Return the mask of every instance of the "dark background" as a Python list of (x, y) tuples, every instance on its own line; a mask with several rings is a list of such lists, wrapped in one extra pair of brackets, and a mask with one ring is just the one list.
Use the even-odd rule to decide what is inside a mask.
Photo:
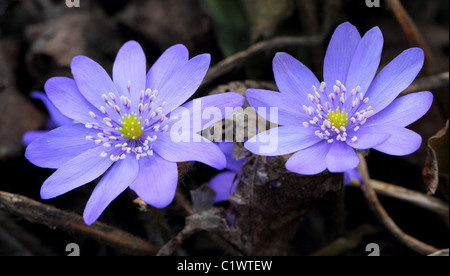
[[(286, 51), (298, 58), (318, 76), (322, 74), (322, 64), (327, 44), (334, 28), (346, 20), (357, 27), (361, 34), (375, 26), (380, 26), (385, 41), (380, 69), (405, 49), (413, 46), (386, 1), (380, 1), (380, 7), (368, 8), (362, 0), (323, 1), (300, 0), (285, 1), (245, 0), (207, 1), (185, 0), (113, 0), (80, 0), (81, 7), (68, 8), (63, 1), (41, 0), (0, 0), (0, 190), (21, 195), (58, 208), (81, 214), (95, 184), (89, 184), (54, 199), (44, 201), (39, 198), (40, 185), (53, 171), (32, 166), (23, 156), (25, 149), (21, 142), (22, 135), (28, 130), (43, 129), (48, 116), (42, 103), (28, 97), (31, 91), (43, 91), (43, 85), (48, 78), (61, 75), (70, 76), (70, 61), (76, 55), (85, 55), (97, 61), (110, 73), (117, 50), (130, 39), (138, 41), (146, 52), (148, 67), (171, 45), (182, 43), (188, 48), (191, 57), (203, 53), (211, 53), (213, 67), (222, 60), (259, 42), (282, 36), (304, 36), (325, 35), (323, 42), (315, 46), (283, 46), (258, 53), (201, 87), (195, 96), (203, 96), (219, 85), (243, 80), (273, 81), (271, 61), (276, 51)], [(127, 255), (120, 250), (83, 235), (29, 222), (0, 208), (0, 255), (67, 255), (65, 248), (68, 243), (74, 242), (80, 245), (82, 255)], [(435, 100), (431, 109), (425, 116), (409, 127), (423, 136), (423, 145), (416, 153), (403, 157), (388, 156), (372, 150), (367, 159), (372, 178), (426, 193), (426, 187), (422, 175), (427, 153), (427, 140), (443, 127), (448, 117), (448, 78), (447, 83), (433, 90)], [(132, 201), (136, 196), (127, 190), (110, 205), (99, 220), (162, 246), (164, 238), (157, 226), (162, 221), (170, 238), (183, 228), (186, 214), (176, 201), (163, 210), (143, 212)], [(434, 58), (417, 78), (423, 78), (448, 71), (449, 39), (448, 33), (449, 5), (448, 0), (417, 1), (402, 1), (406, 10), (424, 38)], [(368, 207), (360, 189), (347, 186), (345, 197), (346, 233), (365, 223), (381, 228), (376, 234), (366, 236), (343, 255), (366, 255), (365, 245), (373, 241), (380, 245), (382, 255), (420, 255), (405, 246), (384, 229)], [(448, 218), (441, 218), (434, 213), (393, 198), (380, 197), (382, 203), (396, 223), (407, 233), (438, 248), (448, 248)], [(336, 198), (318, 202), (303, 218), (288, 251), (287, 255), (309, 255), (336, 239)], [(230, 255), (227, 251), (214, 244), (204, 232), (200, 231), (184, 241), (176, 254), (199, 255)], [(217, 171), (201, 164), (195, 164), (179, 184), (180, 192), (190, 199), (189, 191), (208, 181)], [(220, 207), (227, 208), (229, 203), (221, 203)], [(330, 12), (326, 6), (331, 4), (334, 8)], [(446, 200), (439, 192), (435, 196)], [(443, 180), (448, 182), (448, 174)]]

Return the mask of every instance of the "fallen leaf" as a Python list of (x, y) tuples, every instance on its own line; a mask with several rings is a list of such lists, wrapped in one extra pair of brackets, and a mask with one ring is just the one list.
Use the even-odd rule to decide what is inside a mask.
[[(449, 121), (447, 120), (445, 127), (437, 132), (435, 135), (429, 138), (427, 150), (428, 154), (426, 159), (425, 166), (423, 172), (423, 177), (427, 187), (428, 194), (434, 194), (438, 190), (445, 196), (448, 201), (449, 197), (449, 185), (448, 181), (449, 167), (449, 133), (448, 129)], [(442, 178), (441, 177), (442, 181), (440, 181), (440, 175), (446, 175), (446, 179)]]

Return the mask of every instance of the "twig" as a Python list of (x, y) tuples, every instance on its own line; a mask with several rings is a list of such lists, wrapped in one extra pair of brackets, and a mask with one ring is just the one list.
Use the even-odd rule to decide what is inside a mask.
[(246, 50), (237, 53), (219, 62), (215, 66), (211, 67), (204, 79), (202, 86), (205, 86), (209, 84), (219, 77), (229, 72), (234, 68), (245, 62), (249, 58), (259, 53), (264, 51), (297, 46), (313, 46), (317, 45), (325, 39), (334, 23), (336, 15), (336, 10), (339, 9), (340, 1), (328, 0), (324, 12), (324, 19), (320, 34), (312, 36), (306, 36), (292, 37), (288, 36), (275, 38), (259, 42), (251, 46)]
[(401, 242), (411, 249), (419, 253), (424, 255), (432, 253), (438, 250), (438, 249), (412, 237), (402, 231), (396, 224), (388, 214), (379, 201), (376, 194), (374, 190), (370, 184), (370, 177), (368, 171), (366, 162), (364, 156), (359, 154), (360, 163), (358, 166), (358, 171), (363, 180), (363, 184), (361, 186), (362, 191), (365, 196), (369, 206), (378, 218), (389, 231)]
[(377, 234), (381, 230), (375, 227), (368, 224), (363, 224), (355, 229), (347, 235), (345, 237), (341, 237), (337, 239), (330, 244), (326, 246), (311, 254), (311, 256), (335, 256), (340, 255), (344, 253), (357, 247), (361, 242), (361, 241), (365, 236)]
[(159, 256), (168, 256), (172, 255), (175, 251), (183, 242), (185, 240), (201, 230), (201, 229), (190, 226), (192, 225), (187, 224), (177, 235), (170, 240), (164, 245), (161, 248), (157, 253), (156, 255)]
[(432, 253), (427, 256), (449, 256), (449, 249), (447, 248), (448, 249), (443, 249)]
[[(377, 193), (382, 195), (391, 197), (408, 202), (415, 205), (434, 212), (444, 216), (449, 216), (449, 205), (443, 201), (435, 197), (429, 196), (424, 194), (391, 184), (386, 183), (381, 181), (371, 179), (370, 182), (371, 188)], [(355, 187), (361, 187), (359, 181), (352, 179), (349, 185)]]
[(423, 49), (425, 56), (425, 63), (424, 68), (427, 74), (429, 75), (433, 74), (434, 68), (434, 57), (428, 45), (418, 29), (416, 25), (408, 14), (399, 0), (386, 0), (393, 11), (393, 12), (398, 21), (406, 35), (411, 45), (419, 47)]
[(259, 42), (251, 46), (246, 50), (237, 53), (221, 61), (214, 66), (210, 68), (203, 81), (202, 86), (204, 86), (212, 82), (219, 77), (229, 72), (234, 68), (238, 66), (243, 63), (251, 57), (261, 52), (268, 50), (290, 47), (291, 46), (313, 46), (318, 44), (323, 38), (323, 36), (301, 36), (299, 37), (279, 37), (272, 39), (264, 41)]
[(179, 191), (178, 188), (175, 195), (175, 200), (186, 212), (189, 216), (194, 214), (194, 212), (191, 206), (187, 203), (185, 198), (184, 197)]
[(422, 78), (415, 81), (405, 90), (401, 93), (400, 94), (399, 96), (403, 96), (412, 93), (412, 92), (427, 91), (435, 89), (444, 87), (449, 85), (449, 71), (428, 77)]
[(100, 222), (96, 222), (89, 227), (85, 224), (81, 216), (70, 212), (64, 211), (48, 205), (40, 203), (27, 197), (2, 191), (0, 191), (0, 208), (8, 212), (33, 223), (43, 224), (48, 226), (53, 229), (57, 228), (71, 233), (80, 234), (106, 244), (123, 252), (132, 255), (155, 255), (159, 248), (151, 244), (144, 240), (128, 233)]

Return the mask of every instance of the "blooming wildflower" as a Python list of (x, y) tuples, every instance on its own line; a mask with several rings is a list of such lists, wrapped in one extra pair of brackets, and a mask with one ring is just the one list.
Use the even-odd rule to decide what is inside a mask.
[[(410, 85), (421, 69), (424, 61), (423, 51), (418, 48), (412, 48), (404, 51), (386, 66), (375, 76), (379, 65), (383, 43), (383, 37), (380, 30), (376, 27), (368, 31), (362, 38), (355, 27), (349, 23), (343, 23), (335, 30), (328, 47), (324, 62), (324, 81), (320, 82), (308, 68), (287, 53), (276, 53), (273, 62), (274, 77), (280, 93), (266, 90), (250, 89), (245, 93), (249, 104), (258, 111), (258, 107), (278, 107), (277, 122), (280, 126), (259, 134), (245, 143), (246, 148), (256, 154), (272, 156), (294, 153), (286, 163), (286, 169), (301, 174), (317, 174), (327, 169), (331, 172), (343, 172), (356, 168), (360, 161), (355, 150), (366, 150), (371, 148), (390, 155), (407, 155), (417, 150), (421, 144), (421, 136), (405, 127), (422, 117), (430, 108), (433, 96), (430, 92), (419, 92), (394, 99)], [(263, 138), (268, 137), (275, 142), (276, 148), (261, 150), (267, 143)], [(272, 119), (263, 112), (259, 112), (263, 118)]]
[(33, 98), (41, 100), (44, 104), (48, 111), (50, 116), (45, 126), (46, 130), (34, 130), (26, 132), (23, 137), (22, 141), (25, 146), (28, 146), (32, 141), (45, 134), (50, 130), (55, 128), (66, 124), (73, 123), (73, 120), (63, 115), (53, 104), (49, 99), (45, 93), (38, 91), (34, 91), (36, 92), (32, 92), (30, 96)]
[(239, 180), (235, 179), (236, 173), (241, 169), (243, 165), (249, 158), (244, 158), (237, 160), (232, 157), (232, 152), (233, 142), (221, 142), (217, 144), (225, 155), (227, 161), (226, 170), (218, 174), (211, 179), (209, 184), (211, 188), (215, 191), (216, 195), (214, 199), (215, 202), (219, 202), (228, 200), (229, 196), (232, 195)]
[[(46, 93), (54, 105), (66, 116), (79, 123), (61, 126), (35, 140), (27, 147), (25, 155), (29, 161), (38, 166), (57, 169), (44, 183), (41, 189), (41, 198), (46, 199), (58, 196), (94, 180), (103, 174), (87, 203), (83, 216), (85, 223), (91, 225), (112, 201), (129, 186), (144, 202), (161, 209), (171, 203), (175, 194), (178, 179), (177, 162), (198, 161), (219, 169), (224, 169), (226, 162), (224, 155), (216, 145), (196, 133), (231, 113), (224, 107), (240, 107), (245, 100), (241, 95), (231, 92), (197, 99), (201, 105), (200, 109), (191, 101), (180, 107), (199, 87), (209, 67), (210, 57), (207, 53), (189, 59), (187, 49), (182, 45), (175, 45), (166, 50), (146, 74), (146, 57), (140, 45), (134, 41), (129, 41), (122, 46), (118, 53), (113, 66), (112, 79), (98, 63), (84, 56), (78, 56), (72, 59), (71, 68), (74, 79), (59, 77), (49, 79), (45, 85)], [(202, 109), (212, 107), (220, 109), (222, 118), (215, 117), (212, 121), (202, 120)], [(182, 135), (191, 139), (173, 142), (173, 127), (176, 123), (184, 126)], [(180, 114), (189, 115), (179, 118)]]

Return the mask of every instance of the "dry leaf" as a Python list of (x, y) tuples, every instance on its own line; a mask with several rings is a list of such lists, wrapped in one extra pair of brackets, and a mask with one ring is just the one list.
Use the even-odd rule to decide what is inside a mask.
[[(437, 132), (435, 135), (429, 138), (427, 150), (428, 154), (426, 159), (425, 166), (423, 172), (423, 177), (427, 187), (428, 194), (434, 194), (437, 189), (445, 196), (448, 201), (449, 197), (448, 175), (449, 171), (449, 134), (448, 129), (449, 121), (447, 120), (445, 127)], [(446, 175), (447, 177), (444, 181), (440, 181), (440, 175)]]

